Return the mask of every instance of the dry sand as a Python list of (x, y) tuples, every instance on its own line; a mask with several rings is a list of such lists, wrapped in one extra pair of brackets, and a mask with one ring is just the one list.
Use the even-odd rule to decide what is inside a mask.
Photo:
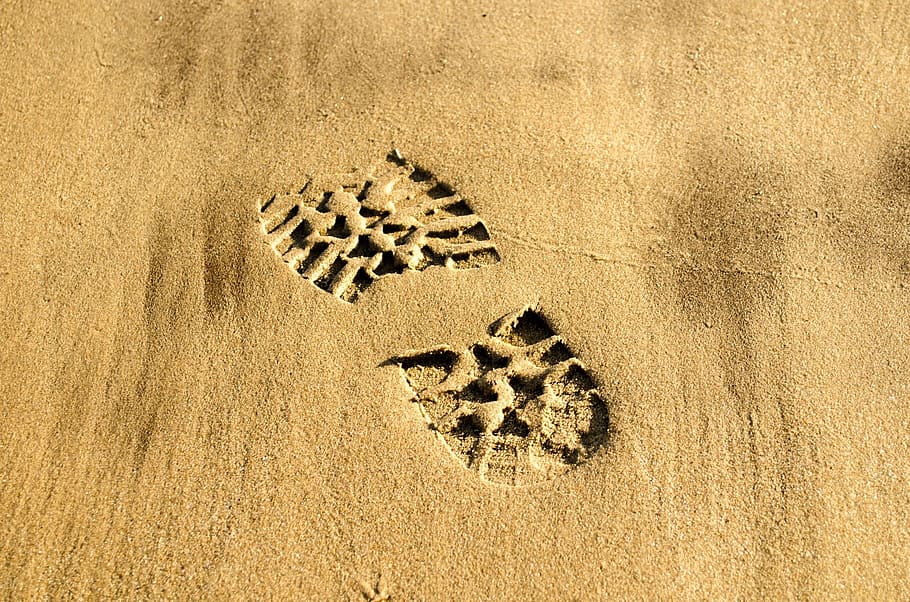
[[(505, 2), (165, 2), (51, 3), (14, 0), (0, 5), (0, 241), (0, 396), (0, 596), (10, 599), (106, 599), (509, 600), (687, 599), (910, 599), (910, 345), (910, 11), (903, 2)], [(535, 301), (593, 378), (609, 408), (609, 439), (584, 463), (550, 479), (519, 487), (488, 482), (452, 454), (429, 427), (392, 357), (440, 345), (461, 349), (485, 336), (492, 321)], [(296, 275), (271, 251), (259, 229), (257, 207), (273, 193), (298, 187), (307, 174), (325, 174), (380, 162), (392, 147), (452, 185), (486, 224), (502, 260), (477, 269), (432, 268), (377, 280), (351, 305)]]

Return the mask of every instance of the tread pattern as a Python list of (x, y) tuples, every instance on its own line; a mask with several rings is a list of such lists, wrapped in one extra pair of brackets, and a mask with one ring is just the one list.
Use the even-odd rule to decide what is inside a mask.
[(555, 333), (536, 306), (529, 306), (508, 315), (492, 325), (486, 338), (462, 351), (443, 346), (397, 356), (390, 361), (398, 365), (428, 425), (435, 430), (455, 456), (487, 481), (509, 485), (527, 485), (556, 476), (583, 462), (606, 441), (609, 423), (607, 406), (586, 369), (573, 354), (563, 339)]
[(273, 196), (259, 206), (260, 227), (273, 249), (291, 269), (323, 290), (347, 302), (352, 302), (376, 279), (410, 270), (421, 271), (435, 265), (461, 270), (498, 263), (500, 257), (485, 224), (462, 196), (427, 172), (404, 159), (394, 150), (380, 167), (363, 172), (311, 177), (299, 191)]

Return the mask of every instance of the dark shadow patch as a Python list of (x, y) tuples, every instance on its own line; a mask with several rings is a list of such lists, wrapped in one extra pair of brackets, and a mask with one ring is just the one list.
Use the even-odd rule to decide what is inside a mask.
[(407, 161), (397, 150), (393, 150), (387, 154), (386, 159), (389, 162), (399, 167), (403, 167), (407, 166)]
[(336, 277), (347, 264), (348, 262), (337, 256), (328, 269), (315, 280), (314, 284), (325, 291), (331, 292), (332, 288), (332, 283)]
[(310, 223), (304, 220), (293, 229), (289, 235), (292, 241), (292, 246), (303, 248), (306, 243), (306, 239), (312, 234), (313, 229)]
[(314, 243), (307, 256), (301, 261), (297, 267), (297, 272), (302, 274), (312, 267), (320, 257), (329, 247), (328, 243), (322, 241)]
[[(373, 184), (373, 180), (366, 180), (363, 185), (356, 197), (357, 201), (362, 203), (366, 199)], [(361, 216), (366, 215), (362, 212), (365, 208), (361, 206), (360, 208), (360, 212)]]
[(515, 323), (511, 325), (506, 325), (497, 329), (499, 337), (513, 345), (520, 346), (527, 346), (535, 344), (556, 334), (544, 318), (536, 311), (529, 309), (518, 317)]
[(421, 271), (433, 266), (446, 266), (446, 257), (433, 251), (428, 246), (424, 246), (421, 251), (422, 256), (419, 261), (414, 267), (414, 270)]
[(576, 465), (580, 463), (580, 450), (576, 448), (568, 447), (559, 444), (549, 439), (544, 439), (541, 446), (542, 448), (549, 453), (559, 457), (560, 461), (568, 465)]
[(209, 196), (205, 206), (204, 226), (203, 271), (203, 298), (207, 316), (213, 316), (233, 308), (242, 301), (244, 292), (243, 284), (247, 261), (246, 224), (230, 211), (229, 199), (216, 194)]
[[(273, 226), (269, 228), (268, 233), (273, 233), (281, 228), (299, 214), (300, 209), (298, 205), (296, 204), (291, 206), (287, 213), (283, 217), (280, 222), (276, 222)], [(270, 204), (274, 201), (274, 197), (269, 203)]]
[(374, 244), (369, 237), (370, 236), (362, 235), (357, 238), (357, 243), (353, 249), (348, 253), (348, 257), (372, 257), (382, 250)]
[(479, 344), (470, 346), (470, 350), (477, 362), (479, 369), (483, 372), (495, 369), (503, 368), (508, 365), (508, 358), (500, 357), (494, 354), (491, 350), (484, 346)]
[(417, 355), (392, 358), (402, 369), (407, 370), (416, 367), (432, 367), (441, 368), (447, 371), (451, 370), (457, 360), (457, 353), (448, 349), (438, 349)]
[(316, 206), (316, 210), (322, 213), (327, 213), (331, 212), (329, 205), (330, 200), (333, 195), (332, 191), (327, 191), (323, 193), (322, 198), (318, 205)]
[(514, 410), (510, 410), (505, 413), (503, 421), (499, 427), (492, 434), (506, 436), (514, 436), (524, 438), (529, 436), (530, 432), (528, 425), (518, 419), (516, 412)]
[[(275, 200), (277, 198), (277, 194), (273, 194), (269, 199), (262, 203), (259, 210), (261, 214), (266, 213), (268, 209)], [(301, 194), (304, 192), (301, 190)]]
[(538, 378), (530, 378), (516, 375), (509, 378), (509, 384), (515, 393), (515, 404), (517, 408), (523, 408), (527, 403), (544, 394), (544, 386), (542, 380)]
[(478, 241), (486, 241), (490, 239), (490, 236), (488, 231), (483, 223), (478, 223), (473, 226), (465, 230), (462, 234), (462, 236), (469, 240)]
[(478, 381), (474, 380), (456, 394), (459, 399), (466, 402), (481, 403), (487, 403), (496, 401), (497, 397), (494, 392), (481, 387)]
[(365, 206), (361, 206), (358, 211), (360, 215), (366, 218), (379, 218), (383, 217), (388, 214), (385, 212), (371, 209)]
[(449, 230), (439, 230), (427, 233), (427, 237), (431, 238), (444, 239), (456, 239), (459, 235), (459, 231), (456, 229)]
[(432, 198), (435, 199), (445, 198), (453, 195), (454, 193), (453, 189), (448, 185), (444, 183), (439, 182), (427, 191), (427, 195)]
[(906, 136), (892, 143), (882, 157), (879, 175), (879, 183), (887, 192), (893, 195), (910, 195), (910, 136)]
[(472, 215), (474, 212), (466, 201), (461, 200), (444, 207), (443, 211), (450, 215), (458, 217), (461, 216)]
[(325, 235), (336, 238), (341, 239), (347, 238), (351, 233), (351, 232), (347, 225), (346, 217), (339, 215), (336, 218), (331, 227), (326, 231)]
[(409, 177), (412, 181), (417, 182), (423, 182), (431, 180), (433, 176), (429, 171), (419, 167), (414, 167)]
[(472, 416), (462, 416), (457, 421), (453, 428), (450, 430), (450, 434), (460, 439), (475, 439), (480, 437), (483, 433), (482, 427), (478, 426)]
[(372, 277), (361, 268), (357, 272), (351, 284), (340, 294), (340, 298), (347, 302), (352, 303), (358, 299), (359, 297), (373, 281)]
[(401, 224), (388, 223), (382, 224), (381, 231), (385, 234), (394, 234), (402, 232), (406, 232), (410, 229), (406, 226)]
[(556, 342), (546, 352), (541, 355), (540, 360), (543, 365), (554, 365), (570, 359), (573, 355), (570, 349), (562, 342)]
[(564, 375), (559, 380), (560, 395), (575, 397), (580, 396), (596, 387), (596, 384), (584, 368), (578, 365), (571, 365)]
[(112, 434), (120, 449), (120, 454), (128, 461), (134, 475), (138, 475), (144, 466), (160, 424), (172, 414), (178, 387), (174, 374), (181, 369), (177, 362), (179, 353), (174, 330), (180, 322), (178, 312), (183, 308), (194, 307), (196, 300), (189, 280), (196, 275), (181, 268), (179, 261), (179, 244), (174, 234), (178, 229), (175, 223), (163, 221), (154, 224), (147, 243), (148, 265), (142, 309), (142, 322), (144, 335), (139, 341), (131, 340), (120, 345), (121, 349), (135, 350), (140, 366), (137, 372), (125, 371), (115, 379), (121, 383), (132, 382), (132, 388), (124, 387), (115, 392), (111, 387), (107, 390), (109, 409), (105, 436)]
[[(693, 328), (701, 329), (707, 325), (716, 326), (725, 352), (724, 372), (727, 387), (735, 396), (746, 395), (754, 382), (756, 337), (761, 336), (767, 320), (756, 315), (769, 310), (779, 315), (783, 312), (782, 286), (777, 276), (782, 268), (782, 237), (786, 228), (779, 207), (788, 203), (788, 187), (782, 171), (762, 156), (747, 156), (724, 144), (713, 154), (704, 154), (694, 157), (691, 165), (693, 185), (688, 195), (679, 199), (669, 218), (671, 226), (665, 234), (672, 263), (670, 274), (671, 297)], [(666, 272), (658, 271), (652, 281), (660, 298), (666, 300)], [(664, 256), (657, 256), (655, 262), (664, 263)]]
[(594, 453), (601, 447), (607, 444), (610, 425), (608, 406), (596, 391), (589, 394), (591, 416), (588, 428), (582, 432), (580, 438), (582, 443), (588, 450), (590, 454)]
[(382, 253), (380, 262), (373, 271), (378, 276), (382, 276), (394, 273), (401, 273), (405, 270), (403, 267), (398, 265), (394, 257), (394, 254), (390, 251), (386, 251)]

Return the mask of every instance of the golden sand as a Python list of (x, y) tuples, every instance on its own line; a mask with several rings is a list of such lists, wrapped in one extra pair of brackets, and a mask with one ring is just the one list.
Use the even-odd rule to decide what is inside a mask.
[[(53, 3), (13, 1), (0, 5), (0, 241), (0, 597), (6, 599), (598, 600), (715, 599), (907, 600), (910, 596), (910, 287), (910, 9), (902, 1), (710, 2), (285, 2), (209, 1)], [(276, 250), (277, 230), (263, 229), (272, 195), (299, 192), (310, 179), (354, 171), (354, 184), (328, 179), (327, 200), (294, 197), (303, 225)], [(541, 313), (540, 337), (489, 327), (525, 306)], [(369, 174), (395, 148), (411, 167)], [(415, 165), (448, 188), (436, 191), (410, 175)], [(320, 260), (302, 252), (320, 241), (336, 251)], [(564, 380), (574, 362), (590, 380)], [(422, 353), (448, 349), (448, 363)]]

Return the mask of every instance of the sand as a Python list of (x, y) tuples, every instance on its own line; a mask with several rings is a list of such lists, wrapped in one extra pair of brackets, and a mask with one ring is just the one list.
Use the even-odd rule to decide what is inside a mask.
[[(910, 328), (910, 10), (901, 2), (464, 2), (196, 2), (4, 3), (0, 9), (0, 241), (0, 559), (0, 595), (5, 599), (594, 600), (611, 599), (910, 599), (910, 392), (907, 375)], [(447, 262), (377, 277), (350, 303), (290, 269), (261, 230), (260, 207), (273, 195), (298, 190), (309, 178), (380, 165), (392, 148), (458, 193), (487, 230), (498, 260), (462, 269)], [(468, 466), (473, 456), (426, 411), (448, 390), (419, 389), (446, 371), (425, 360), (409, 378), (399, 359), (443, 346), (463, 356), (499, 318), (534, 306), (592, 380), (609, 416), (604, 441), (590, 446), (567, 430), (555, 470), (518, 481)], [(509, 402), (471, 422), (471, 437), (487, 440), (518, 405)], [(490, 387), (531, 374), (529, 355), (515, 354)], [(549, 399), (593, 393), (547, 384)]]

